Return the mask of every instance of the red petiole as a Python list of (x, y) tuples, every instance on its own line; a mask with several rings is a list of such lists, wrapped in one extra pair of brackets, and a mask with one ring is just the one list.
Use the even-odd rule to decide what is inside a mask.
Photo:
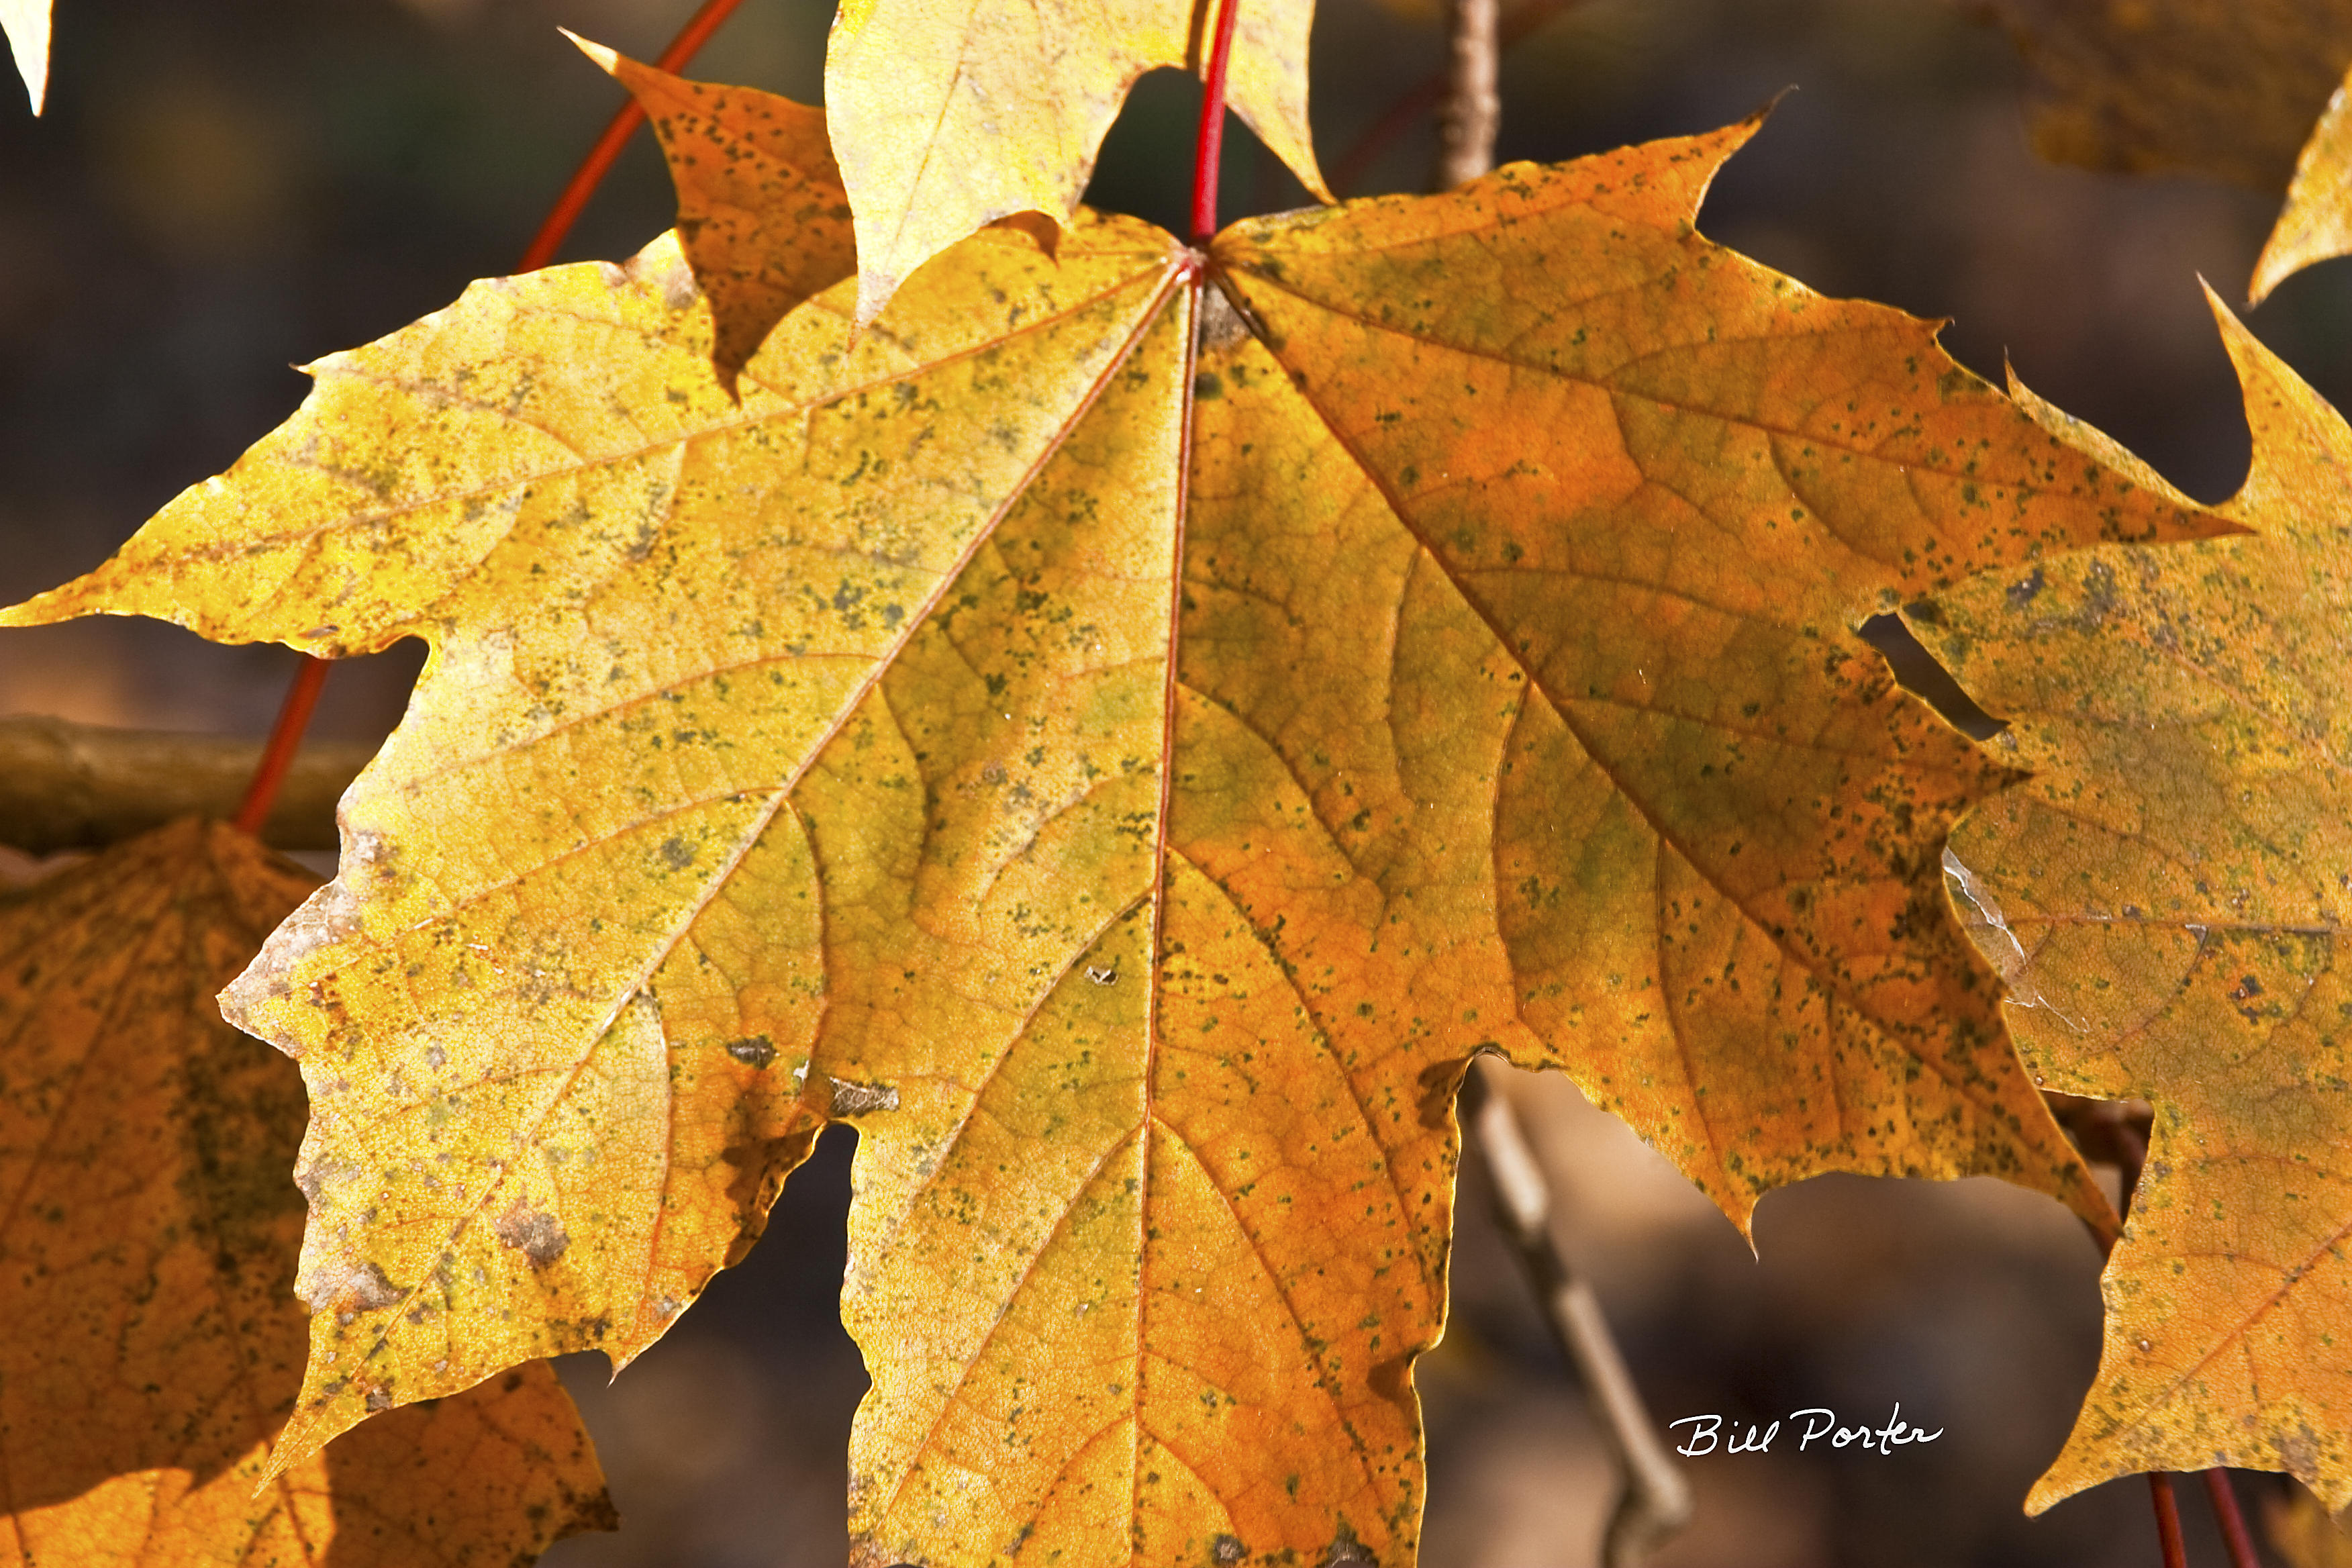
[(2232, 1568), (2261, 1568), (2261, 1563), (2226, 1468), (2215, 1467), (2201, 1473)]
[(257, 837), (272, 808), (320, 695), (329, 666), (327, 660), (306, 655), (292, 680), (254, 775), (235, 816), (234, 825), (243, 832)]
[(2162, 1472), (2152, 1472), (2147, 1477), (2151, 1489), (2164, 1568), (2186, 1568), (2185, 1548), (2175, 1495), (2169, 1476)]
[(1192, 209), (1192, 240), (1197, 245), (1205, 245), (1216, 233), (1218, 184), (1226, 104), (1227, 71), (1240, 0), (1223, 0), (1203, 76), (1204, 90), (1196, 140)]

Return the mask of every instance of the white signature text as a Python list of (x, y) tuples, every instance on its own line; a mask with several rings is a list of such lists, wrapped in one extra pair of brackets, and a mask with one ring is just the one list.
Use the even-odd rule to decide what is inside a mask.
[(1796, 1436), (1796, 1450), (1802, 1453), (1815, 1440), (1824, 1440), (1830, 1447), (1843, 1449), (1858, 1443), (1864, 1450), (1890, 1455), (1896, 1447), (1931, 1442), (1943, 1436), (1943, 1428), (1929, 1432), (1903, 1421), (1898, 1401), (1884, 1426), (1845, 1426), (1833, 1411), (1817, 1406), (1798, 1410), (1761, 1428), (1751, 1423), (1743, 1431), (1738, 1424), (1727, 1426), (1719, 1415), (1706, 1415), (1682, 1418), (1667, 1424), (1670, 1431), (1691, 1428), (1675, 1446), (1675, 1451), (1687, 1458), (1715, 1453), (1719, 1444), (1726, 1454), (1768, 1453), (1786, 1421)]

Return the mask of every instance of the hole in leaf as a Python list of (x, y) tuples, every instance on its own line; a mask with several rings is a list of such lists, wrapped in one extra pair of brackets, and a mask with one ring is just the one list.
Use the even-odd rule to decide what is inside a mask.
[(2007, 727), (2007, 721), (1987, 713), (1959, 685), (1954, 677), (1928, 652), (1897, 614), (1883, 614), (1872, 616), (1857, 628), (1858, 635), (1880, 653), (1898, 684), (1930, 705), (1946, 721), (1972, 740), (1985, 741)]

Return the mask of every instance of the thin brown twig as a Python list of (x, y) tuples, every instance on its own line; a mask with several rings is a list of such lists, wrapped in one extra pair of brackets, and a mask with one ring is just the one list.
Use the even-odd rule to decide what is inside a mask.
[[(1333, 191), (1343, 197), (1354, 191), (1371, 164), (1397, 138), (1405, 133), (1418, 120), (1444, 100), (1450, 81), (1449, 71), (1441, 69), (1424, 79), (1397, 100), (1351, 144), (1334, 165), (1329, 183)], [(1498, 26), (1497, 48), (1504, 53), (1562, 13), (1582, 4), (1584, 0), (1523, 0)]]
[(1445, 0), (1448, 48), (1447, 85), (1439, 121), (1439, 150), (1433, 183), (1437, 190), (1452, 190), (1481, 176), (1492, 167), (1500, 118), (1498, 0)]
[(1632, 1568), (1687, 1524), (1694, 1508), (1692, 1492), (1645, 1406), (1591, 1287), (1571, 1271), (1551, 1232), (1549, 1184), (1509, 1099), (1485, 1063), (1474, 1064), (1465, 1094), (1473, 1138), (1487, 1171), (1496, 1213), (1517, 1256), (1556, 1342), (1585, 1389), (1624, 1485), (1604, 1537), (1602, 1561), (1607, 1568)]

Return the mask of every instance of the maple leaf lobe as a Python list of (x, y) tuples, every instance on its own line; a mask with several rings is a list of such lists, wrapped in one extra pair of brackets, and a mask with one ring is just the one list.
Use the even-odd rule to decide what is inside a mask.
[(847, 196), (831, 151), (823, 111), (771, 94), (686, 80), (566, 33), (591, 59), (626, 86), (646, 112), (665, 152), (677, 190), (679, 246), (709, 303), (713, 322), (712, 363), (730, 396), (741, 370), (782, 315), (856, 270)]
[(2157, 1112), (2130, 1231), (2110, 1256), (2101, 1369), (2066, 1448), (2028, 1499), (2031, 1511), (2119, 1474), (2220, 1463), (2289, 1470), (2339, 1509), (2352, 1500), (2352, 1463), (2335, 1327), (2352, 1308), (2352, 1173), (2336, 1155), (2352, 1134), (2352, 994), (2337, 963), (2352, 883), (2342, 655), (2334, 633), (2352, 598), (2345, 565), (2352, 439), (2340, 418), (2209, 295), (2242, 384), (2255, 456), (2244, 487), (2221, 510), (2245, 534), (2156, 548), (2110, 547), (2046, 561), (2026, 584), (1984, 577), (1933, 597), (1922, 637), (2012, 724), (1996, 743), (2035, 776), (1976, 810), (1955, 829), (1946, 861), (1972, 935), (2011, 985), (2011, 1027), (2039, 1076), (2069, 1093), (2148, 1099)]

